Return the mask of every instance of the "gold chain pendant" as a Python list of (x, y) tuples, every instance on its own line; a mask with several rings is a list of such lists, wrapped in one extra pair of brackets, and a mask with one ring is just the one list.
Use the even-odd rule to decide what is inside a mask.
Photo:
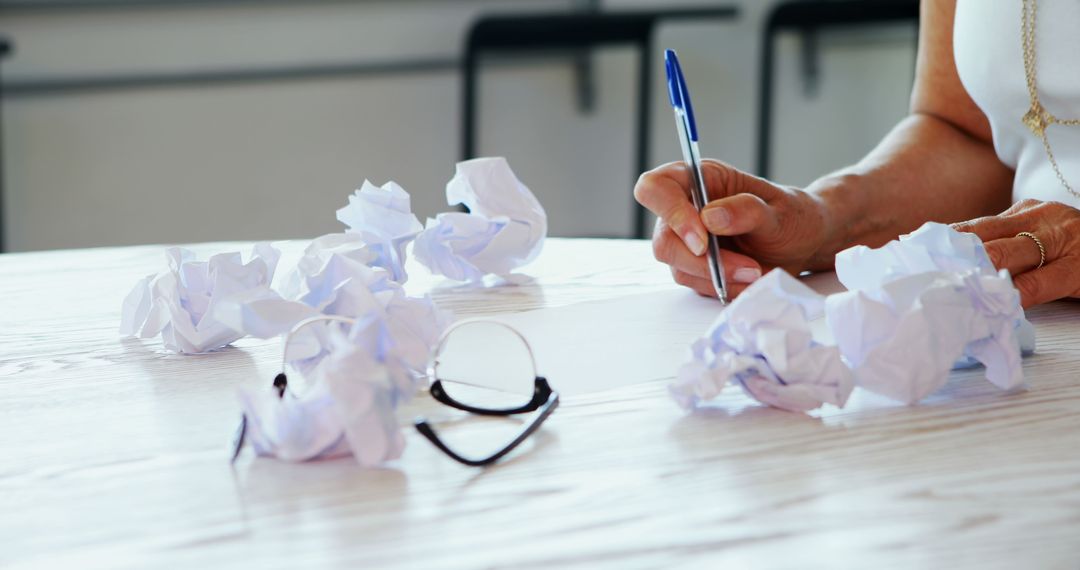
[(1022, 118), (1023, 124), (1027, 126), (1033, 134), (1040, 138), (1045, 137), (1045, 132), (1050, 123), (1047, 113), (1039, 102), (1033, 102), (1030, 108)]
[(1022, 0), (1021, 36), (1024, 68), (1030, 100), (1030, 108), (1021, 119), (1022, 123), (1042, 142), (1047, 158), (1056, 176), (1065, 190), (1075, 197), (1080, 198), (1080, 193), (1071, 186), (1065, 178), (1057, 161), (1047, 135), (1047, 129), (1052, 124), (1072, 126), (1080, 125), (1080, 119), (1061, 120), (1046, 110), (1039, 99), (1037, 85), (1037, 57), (1036, 34), (1037, 0)]

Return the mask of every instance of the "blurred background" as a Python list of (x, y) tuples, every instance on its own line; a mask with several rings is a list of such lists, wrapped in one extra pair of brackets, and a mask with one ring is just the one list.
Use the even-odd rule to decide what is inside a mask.
[(444, 187), (463, 156), (502, 155), (547, 208), (552, 236), (632, 237), (642, 232), (630, 191), (642, 166), (680, 159), (664, 78), (663, 48), (678, 50), (694, 98), (704, 154), (797, 186), (862, 157), (906, 112), (914, 66), (917, 0), (733, 0), (729, 2), (607, 0), (0, 0), (0, 155), (2, 248), (7, 251), (156, 243), (305, 238), (343, 229), (334, 213), (366, 177), (378, 185), (393, 179), (409, 191), (420, 219), (446, 209)]

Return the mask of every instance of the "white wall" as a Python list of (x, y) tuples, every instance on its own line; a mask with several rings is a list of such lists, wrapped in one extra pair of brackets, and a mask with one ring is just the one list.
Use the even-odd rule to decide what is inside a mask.
[[(339, 229), (333, 212), (365, 177), (379, 183), (393, 178), (411, 192), (421, 217), (444, 208), (443, 187), (459, 154), (459, 79), (453, 71), (422, 74), (226, 86), (139, 89), (15, 97), (3, 101), (7, 239), (12, 251), (101, 245), (314, 236)], [(563, 8), (564, 0), (345, 3), (1, 13), (0, 32), (14, 39), (18, 53), (1, 67), (5, 81), (144, 71), (182, 71), (265, 65), (373, 61), (409, 57), (453, 57), (459, 53), (468, 21), (485, 10)], [(621, 235), (630, 229), (636, 62), (633, 51), (613, 48), (595, 54), (598, 94), (595, 113), (584, 115), (577, 111), (572, 68), (559, 60), (519, 67), (488, 66), (482, 80), (480, 151), (504, 155), (547, 207), (555, 235)], [(802, 96), (795, 39), (784, 40), (780, 54), (774, 171), (779, 181), (800, 184), (859, 157), (905, 112), (912, 67), (911, 29), (828, 34), (822, 38), (822, 90), (815, 100)], [(678, 48), (695, 97), (705, 153), (745, 168), (753, 167), (759, 30), (768, 2), (747, 0), (740, 22), (667, 25), (659, 33), (656, 46)], [(678, 158), (660, 66), (656, 66), (652, 157), (656, 163)], [(608, 1), (607, 9), (668, 5), (663, 2)]]

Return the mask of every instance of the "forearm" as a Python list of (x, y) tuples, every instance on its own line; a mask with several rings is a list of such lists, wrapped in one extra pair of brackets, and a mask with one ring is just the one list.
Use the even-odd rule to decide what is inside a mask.
[(1000, 212), (1010, 205), (1013, 171), (999, 161), (991, 144), (972, 137), (949, 123), (931, 115), (916, 113), (902, 121), (873, 151), (857, 164), (821, 178), (805, 189), (816, 198), (823, 209), (826, 229), (824, 243), (813, 261), (814, 269), (831, 268), (836, 252), (860, 244), (876, 247), (929, 221), (955, 222)]

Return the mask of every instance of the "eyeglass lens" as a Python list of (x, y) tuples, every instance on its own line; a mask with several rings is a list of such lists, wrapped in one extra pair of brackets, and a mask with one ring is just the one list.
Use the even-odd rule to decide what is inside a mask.
[(433, 364), (434, 380), (431, 391), (435, 399), (454, 408), (473, 414), (506, 417), (498, 421), (485, 421), (480, 418), (465, 416), (438, 425), (438, 433), (428, 422), (418, 422), (417, 427), (432, 443), (456, 460), (469, 465), (487, 465), (499, 459), (531, 435), (557, 406), (558, 396), (552, 392), (546, 380), (537, 376), (531, 350), (523, 338), (513, 329), (497, 321), (472, 321), (457, 326), (445, 337)]

